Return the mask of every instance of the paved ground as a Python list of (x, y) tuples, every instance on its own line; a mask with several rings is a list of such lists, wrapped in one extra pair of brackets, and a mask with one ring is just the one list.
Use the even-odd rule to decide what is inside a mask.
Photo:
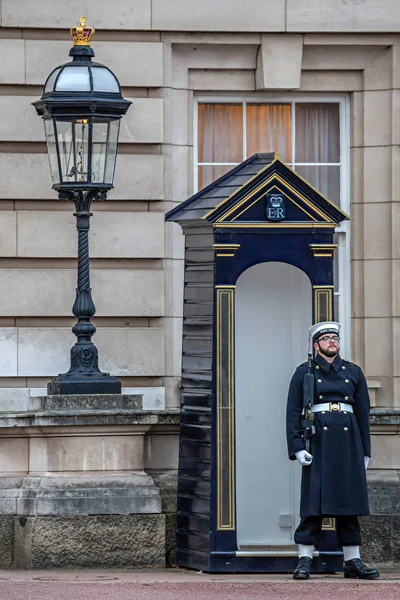
[(307, 582), (296, 582), (288, 575), (211, 575), (176, 569), (159, 571), (44, 571), (0, 571), (0, 600), (100, 600), (104, 598), (112, 600), (380, 600), (400, 599), (400, 573), (383, 573), (380, 580), (371, 582), (344, 580), (342, 575), (328, 576), (315, 576)]

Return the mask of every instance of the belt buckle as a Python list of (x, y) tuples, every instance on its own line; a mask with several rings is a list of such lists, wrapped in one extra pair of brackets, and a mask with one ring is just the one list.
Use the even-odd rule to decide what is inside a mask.
[(335, 402), (334, 403), (330, 403), (330, 411), (341, 411), (340, 404)]

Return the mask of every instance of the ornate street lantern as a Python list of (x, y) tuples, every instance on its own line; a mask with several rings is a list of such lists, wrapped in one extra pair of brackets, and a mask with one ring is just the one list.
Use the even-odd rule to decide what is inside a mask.
[(71, 362), (69, 372), (60, 375), (48, 384), (48, 394), (78, 394), (121, 393), (121, 384), (116, 378), (100, 371), (98, 365), (98, 351), (91, 339), (96, 330), (90, 319), (95, 313), (95, 306), (91, 296), (89, 258), (89, 234), (92, 200), (106, 200), (108, 190), (112, 189), (117, 149), (120, 120), (132, 103), (123, 98), (118, 80), (110, 69), (101, 64), (93, 62), (94, 52), (90, 45), (95, 29), (86, 26), (86, 19), (81, 17), (79, 26), (70, 29), (74, 44), (69, 53), (73, 60), (56, 68), (47, 78), (41, 99), (33, 103), (39, 116), (43, 117), (53, 188), (58, 191), (60, 200), (71, 200), (75, 203), (78, 235), (78, 272), (76, 298), (72, 310), (78, 321), (72, 329), (78, 340), (71, 349)]

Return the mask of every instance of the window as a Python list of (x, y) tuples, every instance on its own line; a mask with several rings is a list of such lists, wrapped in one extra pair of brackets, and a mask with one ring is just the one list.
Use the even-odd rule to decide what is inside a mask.
[[(254, 96), (250, 99), (236, 98), (197, 98), (195, 106), (195, 162), (194, 185), (195, 191), (203, 188), (244, 160), (258, 152), (278, 152), (283, 160), (343, 210), (349, 213), (349, 135), (348, 100), (344, 97), (311, 97), (263, 98)], [(350, 276), (349, 223), (345, 221), (337, 230), (335, 242), (338, 246), (335, 268), (335, 316), (343, 324), (342, 345), (342, 355), (350, 358)]]
[(339, 104), (326, 102), (256, 103), (245, 102), (237, 103), (212, 103), (198, 102), (198, 189), (203, 188), (236, 165), (257, 152), (279, 152), (283, 160), (302, 175), (332, 201), (339, 204), (340, 200), (340, 147)]

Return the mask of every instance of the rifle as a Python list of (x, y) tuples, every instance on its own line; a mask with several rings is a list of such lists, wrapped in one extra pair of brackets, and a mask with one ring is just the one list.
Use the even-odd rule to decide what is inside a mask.
[(315, 388), (315, 377), (312, 371), (312, 355), (309, 351), (308, 358), (308, 372), (304, 375), (303, 382), (303, 404), (302, 419), (301, 423), (303, 439), (304, 439), (306, 451), (310, 453), (310, 445), (311, 437), (315, 434), (314, 415), (311, 410), (314, 404)]

